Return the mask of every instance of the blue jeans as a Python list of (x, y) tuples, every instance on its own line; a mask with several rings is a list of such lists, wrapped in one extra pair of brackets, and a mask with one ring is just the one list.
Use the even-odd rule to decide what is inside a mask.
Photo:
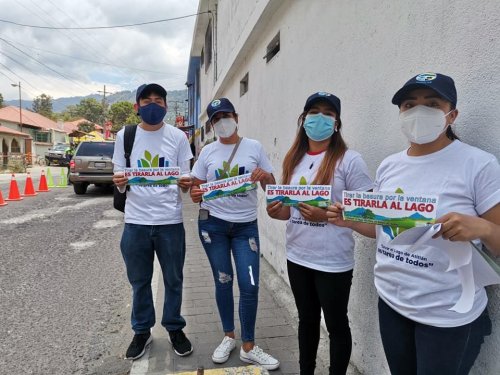
[(386, 304), (383, 300), (379, 298), (379, 318), (380, 330), (384, 349), (389, 366), (392, 375), (468, 375), (478, 355), (485, 336), (491, 334), (491, 321), (486, 310), (474, 321), (463, 326), (444, 328), (427, 325), (415, 322), (399, 314)]
[(239, 306), (239, 315), (241, 327), (241, 337), (243, 342), (254, 342), (254, 336), (258, 301), (259, 279), (259, 241), (257, 221), (242, 223), (232, 223), (209, 215), (208, 220), (199, 220), (199, 235), (211, 266), (216, 289), (216, 300), (224, 332), (234, 332), (234, 312), (233, 281), (234, 275), (231, 258), (232, 251), (235, 265), (240, 293)]
[(165, 295), (163, 307), (163, 315), (161, 323), (168, 331), (178, 330), (184, 328), (186, 324), (184, 318), (180, 315), (182, 299), (183, 271), (185, 256), (185, 234), (183, 224), (157, 225), (143, 225), (126, 223), (124, 229), (121, 241), (121, 252), (126, 265), (127, 275), (133, 291), (133, 303), (131, 317), (132, 328), (136, 334), (149, 332), (155, 323), (155, 314), (151, 284), (153, 272), (154, 255), (155, 251), (162, 270), (165, 289)]

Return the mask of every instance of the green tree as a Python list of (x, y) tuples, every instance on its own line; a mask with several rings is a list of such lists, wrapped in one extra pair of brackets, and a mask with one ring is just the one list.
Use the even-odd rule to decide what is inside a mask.
[(95, 130), (95, 126), (94, 124), (89, 122), (84, 121), (78, 124), (78, 130), (82, 132), (89, 133)]
[(113, 124), (112, 131), (118, 131), (126, 124), (136, 124), (140, 122), (140, 120), (135, 111), (132, 103), (125, 101), (121, 101), (111, 105), (108, 118)]
[(75, 106), (76, 107), (71, 109), (72, 113), (76, 114), (78, 118), (84, 118), (91, 122), (99, 124), (103, 124), (104, 113), (102, 103), (98, 102), (95, 98), (86, 98), (79, 101), (81, 102)]
[(3, 102), (4, 100), (2, 95), (0, 92), (0, 108), (4, 107), (3, 106)]
[(54, 119), (55, 117), (53, 111), (52, 97), (48, 95), (44, 94), (42, 94), (39, 96), (34, 98), (32, 106), (33, 111), (42, 115), (49, 118)]

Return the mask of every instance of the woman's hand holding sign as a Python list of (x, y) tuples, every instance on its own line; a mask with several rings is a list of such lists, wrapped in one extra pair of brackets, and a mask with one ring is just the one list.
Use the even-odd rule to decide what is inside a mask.
[(267, 184), (273, 184), (276, 182), (272, 173), (267, 172), (261, 168), (258, 167), (252, 171), (251, 178), (252, 182), (260, 182), (261, 186), (264, 191)]
[(326, 210), (321, 208), (312, 206), (304, 203), (299, 203), (298, 206), (299, 211), (300, 210), (301, 214), (307, 221), (316, 222), (325, 222), (327, 221)]
[(343, 215), (344, 206), (339, 202), (335, 202), (335, 203), (327, 207), (326, 215), (329, 223), (333, 224), (340, 227), (346, 227), (351, 229), (367, 237), (371, 238), (375, 238), (376, 235), (375, 230), (375, 225), (366, 223), (350, 221), (344, 220)]
[(343, 207), (341, 203), (340, 202), (336, 202), (331, 205), (327, 207), (326, 215), (327, 217), (327, 221), (332, 224), (336, 225), (340, 227), (347, 227), (349, 226), (347, 222), (343, 219)]
[(187, 192), (192, 185), (192, 178), (188, 175), (182, 175), (178, 180), (178, 185), (182, 190), (183, 192)]
[(493, 253), (498, 257), (500, 254), (500, 205), (497, 205), (479, 217), (451, 212), (437, 219), (435, 223), (441, 223), (441, 229), (433, 238), (441, 237), (451, 241), (469, 241), (478, 239)]

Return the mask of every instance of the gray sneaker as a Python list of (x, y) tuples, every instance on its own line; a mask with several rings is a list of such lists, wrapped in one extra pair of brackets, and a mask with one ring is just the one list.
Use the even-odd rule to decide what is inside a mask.
[(268, 370), (274, 370), (278, 368), (281, 363), (276, 359), (270, 355), (266, 353), (260, 348), (258, 346), (254, 346), (254, 347), (251, 351), (245, 352), (241, 347), (240, 354), (240, 359), (244, 362), (253, 364), (258, 365)]
[(232, 350), (234, 350), (236, 346), (236, 343), (234, 339), (230, 337), (226, 336), (225, 336), (222, 341), (219, 345), (215, 350), (212, 356), (212, 359), (214, 363), (218, 363), (220, 364), (226, 362), (228, 359)]

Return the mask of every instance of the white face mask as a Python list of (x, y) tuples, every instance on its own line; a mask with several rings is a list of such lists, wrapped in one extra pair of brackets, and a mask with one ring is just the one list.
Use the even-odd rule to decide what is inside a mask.
[(408, 110), (400, 113), (399, 118), (401, 129), (403, 133), (411, 143), (422, 144), (433, 142), (447, 129), (448, 125), (445, 117), (454, 110), (445, 114), (439, 109), (429, 107), (421, 105), (418, 105)]
[(222, 118), (213, 125), (216, 133), (219, 137), (223, 138), (227, 138), (233, 135), (236, 130), (237, 124), (234, 118)]

